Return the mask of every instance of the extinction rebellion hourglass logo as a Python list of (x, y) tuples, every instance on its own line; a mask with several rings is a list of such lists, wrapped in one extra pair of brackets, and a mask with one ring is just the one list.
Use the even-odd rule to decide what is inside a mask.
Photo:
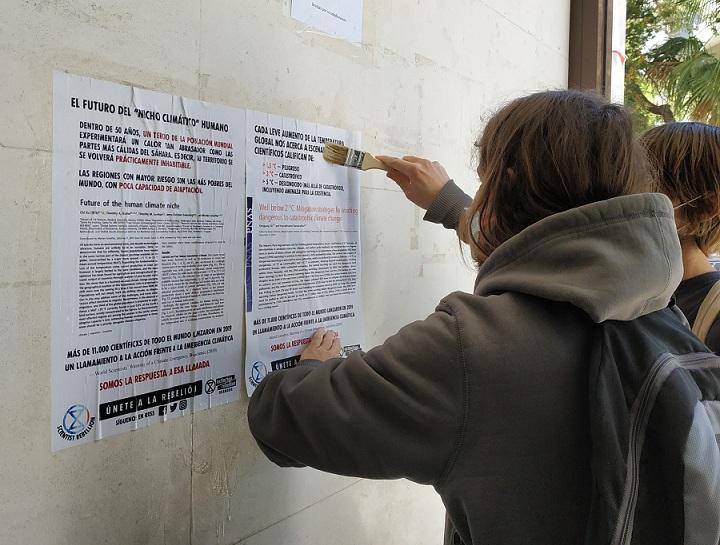
[(252, 387), (257, 387), (267, 374), (267, 369), (264, 363), (260, 361), (256, 361), (252, 365), (250, 377), (250, 383), (254, 386)]
[(64, 439), (68, 441), (75, 441), (84, 438), (93, 429), (95, 422), (95, 417), (91, 416), (89, 409), (82, 404), (76, 404), (68, 408), (63, 417), (62, 424), (57, 427), (58, 434)]

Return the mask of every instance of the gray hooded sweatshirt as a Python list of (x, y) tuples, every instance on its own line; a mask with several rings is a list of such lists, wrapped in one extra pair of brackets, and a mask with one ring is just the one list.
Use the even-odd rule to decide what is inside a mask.
[[(481, 265), (473, 294), (458, 292), (446, 296), (428, 318), (409, 324), (373, 350), (323, 362), (304, 360), (295, 368), (270, 374), (253, 393), (248, 414), (251, 430), (265, 454), (279, 466), (309, 466), (333, 473), (376, 479), (404, 478), (433, 486), (443, 499), (451, 522), (445, 542), (484, 545), (576, 545), (583, 542), (592, 488), (587, 401), (588, 384), (587, 367), (593, 349), (595, 324), (607, 320), (630, 320), (666, 307), (682, 276), (681, 254), (670, 200), (661, 194), (638, 194), (590, 204), (545, 218), (504, 243)], [(454, 228), (467, 199), (451, 181), (428, 212), (426, 218)]]

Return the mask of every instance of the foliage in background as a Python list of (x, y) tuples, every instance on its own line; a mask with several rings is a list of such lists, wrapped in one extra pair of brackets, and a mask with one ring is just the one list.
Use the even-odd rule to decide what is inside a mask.
[(720, 31), (720, 3), (713, 0), (628, 0), (627, 8), (626, 47), (626, 79), (625, 88), (626, 102), (634, 112), (639, 131), (662, 122), (690, 119), (720, 124), (720, 53), (711, 54), (707, 47), (708, 42), (700, 38), (699, 33), (705, 38), (718, 35)]

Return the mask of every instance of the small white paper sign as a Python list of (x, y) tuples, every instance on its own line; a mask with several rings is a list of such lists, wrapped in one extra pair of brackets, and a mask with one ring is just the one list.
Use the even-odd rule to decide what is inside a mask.
[(360, 43), (362, 39), (362, 28), (363, 0), (292, 0), (291, 16), (296, 19), (306, 24), (331, 35), (355, 43)]

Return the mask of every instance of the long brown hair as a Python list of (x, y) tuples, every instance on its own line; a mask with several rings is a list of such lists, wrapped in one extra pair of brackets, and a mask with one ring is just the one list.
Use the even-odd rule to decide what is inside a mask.
[(482, 184), (465, 217), (464, 239), (470, 242), (473, 255), (479, 263), (500, 245), (530, 225), (550, 215), (586, 204), (618, 196), (651, 190), (653, 178), (645, 153), (634, 138), (631, 116), (623, 106), (609, 103), (599, 95), (578, 91), (546, 91), (514, 100), (497, 112), (489, 121), (476, 146), (479, 152), (478, 174)]
[(656, 127), (646, 132), (641, 139), (655, 163), (658, 173), (659, 189), (670, 197), (678, 207), (679, 234), (681, 238), (693, 238), (701, 250), (707, 255), (720, 249), (720, 127), (694, 122), (676, 122)]

